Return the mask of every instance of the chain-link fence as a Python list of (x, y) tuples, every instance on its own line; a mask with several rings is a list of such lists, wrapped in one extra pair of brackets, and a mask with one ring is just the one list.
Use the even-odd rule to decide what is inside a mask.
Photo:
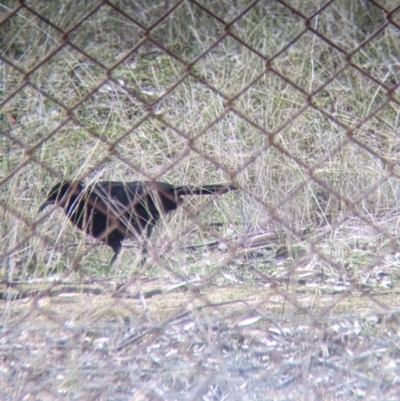
[[(101, 0), (3, 1), (0, 7), (2, 23), (2, 95), (0, 192), (1, 228), (1, 400), (267, 400), (400, 399), (399, 289), (400, 265), (398, 234), (400, 183), (400, 7), (397, 0), (367, 0), (153, 1)], [(110, 266), (111, 248), (73, 226), (59, 206), (37, 212), (54, 183), (66, 180), (80, 181), (89, 188), (103, 181), (135, 181), (164, 182), (176, 185), (234, 184), (238, 190), (210, 196), (185, 196), (181, 208), (160, 218), (147, 244), (147, 260), (143, 263), (138, 238), (127, 239), (115, 263)]]

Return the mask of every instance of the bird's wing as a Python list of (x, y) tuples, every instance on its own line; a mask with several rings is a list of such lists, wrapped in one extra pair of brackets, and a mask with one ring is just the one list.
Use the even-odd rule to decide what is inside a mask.
[(101, 207), (107, 211), (107, 215), (112, 217), (113, 221), (112, 223), (123, 232), (127, 232), (135, 238), (140, 239), (141, 230), (147, 226), (147, 220), (146, 220), (135, 212), (135, 207), (141, 200), (141, 195), (146, 196), (146, 183), (136, 182), (127, 183), (121, 182), (106, 182), (98, 182), (93, 189), (98, 199), (101, 203)]

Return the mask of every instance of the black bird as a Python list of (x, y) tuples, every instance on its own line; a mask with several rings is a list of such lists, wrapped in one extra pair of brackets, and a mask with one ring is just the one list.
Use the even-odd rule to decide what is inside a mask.
[[(164, 215), (176, 209), (183, 201), (183, 195), (202, 195), (221, 194), (231, 190), (236, 190), (235, 186), (222, 184), (206, 185), (199, 187), (187, 185), (183, 186), (174, 186), (167, 183), (155, 182), (133, 182), (101, 181), (86, 187), (82, 181), (62, 181), (54, 185), (48, 194), (46, 200), (40, 207), (39, 212), (49, 205), (57, 205), (63, 208), (66, 215), (73, 224), (86, 233), (98, 239), (113, 249), (114, 255), (109, 264), (113, 264), (121, 249), (121, 242), (126, 238), (136, 239), (143, 245), (143, 240), (148, 239), (156, 222)], [(141, 248), (146, 252), (145, 246)]]

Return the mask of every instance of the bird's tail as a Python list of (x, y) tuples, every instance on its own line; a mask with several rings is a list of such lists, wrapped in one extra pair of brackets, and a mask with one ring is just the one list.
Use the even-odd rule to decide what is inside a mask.
[(237, 189), (237, 187), (233, 185), (218, 184), (204, 185), (200, 187), (192, 186), (184, 186), (174, 187), (174, 191), (177, 196), (186, 195), (201, 195), (222, 194)]

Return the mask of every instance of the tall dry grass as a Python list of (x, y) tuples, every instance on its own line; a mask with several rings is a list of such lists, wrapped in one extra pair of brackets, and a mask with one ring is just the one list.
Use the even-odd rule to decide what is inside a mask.
[[(22, 271), (35, 272), (38, 266), (65, 266), (77, 248), (85, 249), (82, 235), (72, 230), (59, 212), (36, 226), (37, 206), (52, 183), (61, 178), (125, 180), (157, 179), (173, 183), (238, 182), (240, 195), (224, 196), (197, 215), (183, 212), (175, 216), (168, 236), (181, 245), (198, 241), (198, 236), (179, 235), (180, 228), (187, 233), (199, 221), (204, 223), (221, 222), (235, 241), (261, 227), (281, 231), (293, 241), (305, 241), (299, 233), (308, 232), (305, 242), (313, 240), (323, 226), (323, 241), (335, 238), (328, 247), (344, 246), (335, 233), (347, 221), (358, 226), (372, 227), (373, 236), (396, 237), (396, 224), (385, 225), (397, 210), (399, 191), (398, 178), (399, 118), (398, 89), (389, 94), (385, 87), (396, 88), (399, 83), (399, 28), (387, 23), (384, 12), (369, 2), (350, 3), (338, 0), (326, 7), (314, 2), (292, 2), (295, 12), (277, 2), (259, 2), (242, 15), (248, 3), (204, 2), (214, 17), (192, 2), (182, 2), (163, 20), (171, 5), (160, 3), (114, 1), (112, 6), (95, 2), (33, 2), (28, 4), (41, 18), (23, 6), (16, 12), (17, 2), (4, 2), (1, 7), (4, 18), (3, 62), (2, 179), (1, 185), (3, 217), (1, 249)], [(95, 248), (89, 259), (91, 264), (108, 259), (108, 250)], [(233, 21), (228, 30), (233, 34), (220, 39), (227, 28), (222, 21)], [(395, 0), (384, 5), (389, 10), (397, 5)], [(198, 207), (198, 200), (192, 200), (188, 209)], [(217, 238), (225, 233), (215, 230), (210, 234)], [(307, 22), (298, 13), (314, 17)], [(267, 69), (266, 60), (270, 60), (273, 71)], [(50, 250), (53, 243), (59, 246), (58, 251)]]

